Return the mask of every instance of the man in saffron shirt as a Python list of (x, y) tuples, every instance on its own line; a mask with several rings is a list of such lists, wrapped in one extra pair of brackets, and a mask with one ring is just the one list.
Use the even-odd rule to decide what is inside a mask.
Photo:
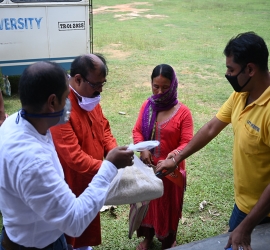
[[(69, 122), (63, 125), (52, 127), (51, 131), (56, 149), (65, 174), (65, 178), (72, 191), (78, 197), (84, 191), (88, 184), (96, 174), (101, 166), (103, 160), (109, 151), (117, 146), (116, 140), (111, 133), (109, 122), (104, 116), (101, 107), (99, 103), (100, 99), (100, 94), (105, 83), (108, 70), (105, 60), (102, 55), (96, 54), (88, 54), (76, 57), (71, 66), (69, 82), (70, 90), (69, 98), (72, 105), (72, 110)], [(92, 249), (87, 246), (95, 246), (101, 244), (100, 213), (96, 217), (80, 237), (76, 238), (66, 236), (67, 243), (72, 245), (75, 249), (80, 248), (81, 250)]]

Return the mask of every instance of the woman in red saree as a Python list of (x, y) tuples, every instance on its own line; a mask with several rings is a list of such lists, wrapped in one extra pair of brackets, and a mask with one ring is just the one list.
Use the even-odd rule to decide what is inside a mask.
[[(184, 148), (191, 139), (193, 135), (193, 123), (190, 110), (183, 104), (177, 100), (177, 91), (178, 83), (175, 72), (172, 67), (166, 64), (162, 64), (155, 67), (151, 76), (151, 83), (153, 95), (146, 100), (142, 105), (138, 118), (132, 132), (134, 144), (144, 141), (151, 140), (158, 140), (161, 145), (150, 151), (146, 150), (141, 153), (141, 160), (146, 164), (151, 164), (156, 166), (158, 161), (173, 157)], [(138, 237), (144, 236), (144, 240), (137, 246), (136, 250), (147, 250), (155, 235), (162, 244), (162, 250), (176, 246), (176, 237), (179, 219), (181, 218), (184, 192), (186, 183), (185, 164), (184, 161), (179, 164), (177, 169), (182, 177), (181, 185), (177, 185), (165, 177), (162, 178), (164, 186), (164, 195), (160, 198), (150, 201), (149, 208), (147, 214), (136, 233)]]

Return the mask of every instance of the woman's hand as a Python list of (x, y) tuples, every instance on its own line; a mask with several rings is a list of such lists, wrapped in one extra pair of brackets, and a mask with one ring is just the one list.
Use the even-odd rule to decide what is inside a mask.
[(175, 153), (174, 152), (170, 152), (167, 156), (166, 160), (167, 159), (170, 159), (175, 156)]
[(153, 163), (152, 156), (151, 152), (148, 150), (143, 150), (145, 151), (141, 151), (140, 157), (143, 162), (143, 163), (147, 165), (147, 164), (151, 164)]

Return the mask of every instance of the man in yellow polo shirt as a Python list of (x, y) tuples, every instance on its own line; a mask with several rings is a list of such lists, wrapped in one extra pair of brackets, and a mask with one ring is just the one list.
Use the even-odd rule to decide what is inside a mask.
[(230, 40), (224, 49), (227, 71), (225, 76), (235, 91), (231, 95), (221, 108), (215, 117), (213, 118), (200, 129), (186, 147), (177, 155), (172, 159), (167, 159), (158, 163), (156, 171), (168, 170), (165, 174), (171, 173), (179, 163), (208, 144), (214, 138), (231, 122), (234, 133), (233, 162), (235, 197), (235, 205), (229, 223), (230, 228), (229, 231), (233, 231), (251, 210), (259, 199), (265, 188), (270, 182), (270, 77), (268, 67), (268, 57), (269, 53), (266, 45), (263, 39), (253, 32), (247, 32), (238, 35)]

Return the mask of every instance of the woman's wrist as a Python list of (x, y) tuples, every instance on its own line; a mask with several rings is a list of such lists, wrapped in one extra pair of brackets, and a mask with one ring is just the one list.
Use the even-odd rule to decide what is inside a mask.
[(181, 152), (181, 150), (176, 149), (172, 151), (172, 152), (175, 156)]

